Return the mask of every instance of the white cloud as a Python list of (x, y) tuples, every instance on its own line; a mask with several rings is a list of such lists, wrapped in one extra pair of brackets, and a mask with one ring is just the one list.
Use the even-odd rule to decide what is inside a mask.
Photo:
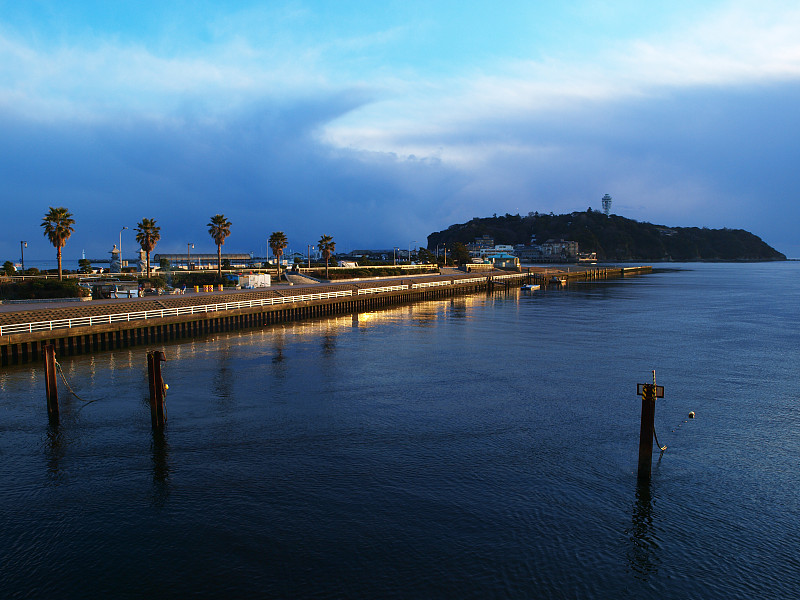
[[(485, 122), (522, 121), (549, 115), (553, 118), (569, 119), (572, 111), (581, 110), (593, 103), (599, 108), (610, 102), (635, 98), (661, 97), (674, 91), (703, 86), (749, 86), (800, 79), (800, 9), (759, 4), (737, 4), (704, 17), (701, 21), (652, 38), (620, 41), (603, 53), (579, 60), (551, 57), (540, 61), (521, 60), (499, 62), (492, 67), (459, 74), (446, 81), (408, 81), (394, 88), (395, 95), (384, 102), (368, 105), (330, 125), (324, 134), (327, 142), (348, 147), (421, 155), (434, 151), (447, 160), (464, 161), (465, 167), (506, 146), (507, 141), (481, 137), (468, 150), (446, 143), (447, 138), (467, 130), (483, 130)], [(429, 143), (439, 134), (440, 142)]]

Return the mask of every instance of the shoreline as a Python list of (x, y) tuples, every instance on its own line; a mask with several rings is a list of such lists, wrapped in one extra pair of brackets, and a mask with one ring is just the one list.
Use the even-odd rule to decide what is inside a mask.
[(313, 284), (267, 288), (263, 291), (240, 290), (167, 296), (149, 296), (142, 298), (95, 301), (70, 307), (19, 309), (0, 312), (0, 362), (3, 366), (40, 360), (44, 345), (54, 345), (59, 355), (81, 354), (121, 347), (155, 343), (163, 340), (192, 337), (236, 329), (257, 328), (285, 322), (338, 314), (377, 309), (387, 306), (513, 286), (528, 282), (543, 285), (562, 285), (575, 280), (609, 279), (653, 272), (651, 265), (608, 269), (586, 268), (566, 271), (549, 267), (529, 268), (520, 272), (490, 271), (350, 282), (338, 284)]

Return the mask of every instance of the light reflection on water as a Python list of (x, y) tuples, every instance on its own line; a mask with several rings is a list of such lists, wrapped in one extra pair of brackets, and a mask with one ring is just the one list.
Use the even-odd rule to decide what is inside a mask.
[[(534, 294), (514, 291), (441, 300), (164, 344), (169, 422), (164, 432), (150, 431), (145, 346), (61, 359), (68, 382), (84, 402), (62, 392), (60, 423), (47, 426), (40, 364), (15, 367), (0, 372), (0, 596), (91, 597), (104, 596), (373, 597), (784, 597), (797, 588), (800, 566), (793, 550), (798, 528), (796, 411), (786, 402), (784, 383), (797, 365), (796, 267), (784, 265), (696, 265), (689, 270)], [(653, 367), (667, 392), (656, 413), (657, 435), (670, 448), (654, 462), (652, 483), (639, 485), (635, 476), (638, 436), (637, 382), (646, 381)], [(734, 276), (746, 270), (746, 286)]]

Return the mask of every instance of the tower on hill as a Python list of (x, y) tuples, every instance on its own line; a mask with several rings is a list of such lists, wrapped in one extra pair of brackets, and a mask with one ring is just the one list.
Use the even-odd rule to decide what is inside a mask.
[(612, 197), (607, 193), (601, 198), (603, 212), (607, 216), (609, 215), (612, 202)]

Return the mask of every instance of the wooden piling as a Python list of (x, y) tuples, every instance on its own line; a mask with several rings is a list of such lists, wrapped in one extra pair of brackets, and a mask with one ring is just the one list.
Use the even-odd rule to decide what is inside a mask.
[(161, 373), (161, 362), (166, 360), (164, 352), (158, 351), (151, 351), (147, 353), (148, 367), (148, 377), (150, 393), (151, 424), (154, 429), (164, 428), (166, 420), (166, 413), (164, 404), (165, 396), (165, 385)]
[(52, 344), (44, 345), (45, 373), (45, 382), (48, 414), (51, 419), (57, 419), (59, 414), (58, 396), (56, 370), (55, 346)]
[(649, 479), (651, 475), (653, 438), (654, 436), (654, 422), (656, 391), (656, 386), (653, 384), (642, 384), (642, 403), (638, 468), (638, 479)]

